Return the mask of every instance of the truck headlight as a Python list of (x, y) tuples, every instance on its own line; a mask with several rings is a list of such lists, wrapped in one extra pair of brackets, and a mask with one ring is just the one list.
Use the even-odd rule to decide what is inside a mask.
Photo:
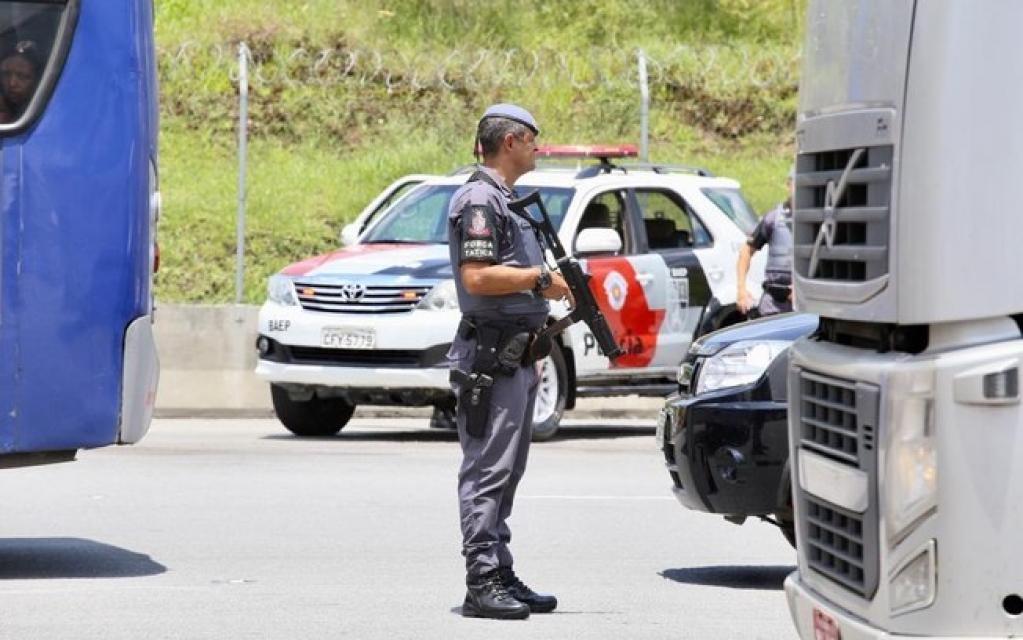
[(936, 508), (938, 473), (934, 420), (933, 373), (929, 370), (910, 374), (894, 373), (890, 379), (889, 390), (891, 394), (886, 479), (884, 486), (884, 506), (889, 544), (893, 546), (902, 538), (927, 514)]
[(268, 300), (282, 305), (293, 306), (297, 304), (297, 299), (294, 288), (292, 279), (288, 276), (280, 274), (275, 274), (268, 279)]
[(459, 306), (454, 280), (445, 280), (432, 288), (422, 299), (417, 306), (418, 309), (431, 311), (458, 310)]
[(742, 386), (752, 383), (759, 379), (778, 355), (780, 355), (791, 343), (787, 341), (765, 340), (739, 341), (706, 358), (698, 371), (695, 394), (727, 388)]

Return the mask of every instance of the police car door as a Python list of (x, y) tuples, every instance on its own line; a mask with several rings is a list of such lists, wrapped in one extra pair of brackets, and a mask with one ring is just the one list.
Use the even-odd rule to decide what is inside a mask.
[[(626, 191), (609, 191), (596, 196), (589, 202), (607, 206), (611, 228), (618, 232), (623, 242), (622, 250), (616, 255), (579, 256), (586, 270), (591, 275), (590, 288), (624, 354), (617, 359), (615, 370), (620, 373), (622, 369), (643, 369), (645, 374), (658, 373), (650, 368), (665, 367), (665, 375), (672, 375), (682, 358), (673, 359), (664, 353), (663, 337), (669, 333), (663, 328), (666, 321), (678, 321), (669, 309), (677, 306), (671, 284), (667, 264), (660, 255), (642, 252), (644, 244), (641, 226), (635, 213), (628, 205), (630, 197)], [(596, 367), (608, 370), (608, 361), (600, 354), (588, 329), (584, 337), (582, 353), (576, 355), (580, 375), (596, 374)], [(588, 203), (574, 235), (591, 225), (587, 214), (593, 209)]]
[(712, 297), (707, 277), (694, 249), (711, 244), (710, 234), (678, 192), (670, 189), (651, 187), (630, 190), (630, 207), (635, 209), (642, 226), (641, 243), (636, 249), (651, 258), (655, 256), (665, 263), (668, 274), (664, 283), (658, 287), (657, 293), (665, 296), (666, 313), (656, 336), (657, 348), (652, 361), (656, 366), (678, 366), (692, 341), (704, 308)]

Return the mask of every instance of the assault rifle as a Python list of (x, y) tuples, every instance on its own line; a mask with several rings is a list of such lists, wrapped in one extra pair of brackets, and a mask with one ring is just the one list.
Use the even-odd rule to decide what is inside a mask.
[[(589, 287), (590, 275), (585, 273), (575, 258), (568, 256), (560, 240), (537, 190), (533, 190), (530, 194), (508, 203), (509, 208), (526, 220), (541, 233), (555, 258), (557, 267), (569, 287), (575, 302), (574, 306), (569, 314), (544, 329), (537, 338), (541, 340), (548, 340), (572, 324), (581, 320), (589, 327), (602, 352), (614, 363), (624, 352), (617, 343), (607, 322), (597, 304)], [(526, 208), (537, 205), (542, 217), (542, 222), (535, 220), (528, 212)]]

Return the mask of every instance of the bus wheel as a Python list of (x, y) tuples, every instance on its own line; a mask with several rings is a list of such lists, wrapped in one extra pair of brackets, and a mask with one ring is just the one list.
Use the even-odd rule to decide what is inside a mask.
[(321, 398), (314, 395), (308, 400), (294, 400), (285, 388), (277, 385), (271, 385), (272, 402), (278, 419), (289, 431), (299, 436), (329, 436), (338, 434), (352, 417), (355, 406), (341, 398)]
[(550, 354), (541, 363), (540, 378), (535, 397), (532, 433), (532, 441), (539, 442), (548, 440), (554, 436), (558, 429), (566, 406), (567, 390), (567, 371), (563, 353), (559, 346), (554, 345)]

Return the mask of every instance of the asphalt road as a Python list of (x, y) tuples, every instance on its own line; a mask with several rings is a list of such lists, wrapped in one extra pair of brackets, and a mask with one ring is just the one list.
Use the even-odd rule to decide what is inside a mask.
[(428, 430), (425, 419), (357, 419), (336, 438), (302, 440), (289, 435), (272, 420), (157, 420), (146, 439), (137, 446), (81, 452), (76, 463), (2, 471), (3, 521), (0, 543), (0, 638), (123, 639), (300, 639), (570, 639), (795, 639), (782, 588), (784, 577), (794, 569), (795, 555), (774, 527), (761, 521), (738, 527), (715, 517), (686, 511), (669, 495), (669, 481), (654, 446), (652, 421), (600, 420), (570, 421), (554, 441), (534, 446), (512, 520), (517, 571), (534, 589), (555, 592), (561, 603), (556, 613), (507, 622), (463, 619), (459, 613), (464, 591), (454, 484), (460, 453), (453, 434)]

